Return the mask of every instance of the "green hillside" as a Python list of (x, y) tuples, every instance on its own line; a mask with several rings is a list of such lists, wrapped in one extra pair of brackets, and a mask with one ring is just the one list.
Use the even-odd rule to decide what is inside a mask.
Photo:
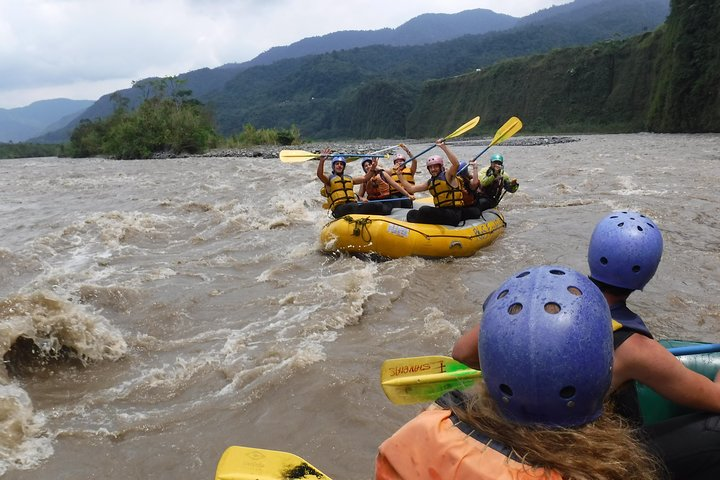
[(621, 41), (606, 41), (587, 47), (559, 49), (547, 54), (504, 61), (484, 70), (449, 79), (427, 82), (407, 122), (408, 135), (418, 137), (431, 136), (450, 127), (460, 119), (480, 115), (486, 130), (491, 131), (512, 115), (521, 116), (527, 133), (608, 132), (720, 132), (720, 44), (717, 40), (720, 27), (720, 4), (713, 0), (671, 0), (671, 13), (665, 25), (655, 31)]
[(508, 30), (480, 35), (470, 35), (449, 41), (419, 46), (402, 47), (372, 46), (280, 61), (270, 65), (255, 67), (241, 72), (220, 90), (200, 99), (213, 110), (220, 134), (227, 135), (240, 131), (247, 122), (259, 128), (288, 128), (295, 124), (305, 138), (365, 138), (413, 136), (417, 133), (411, 112), (422, 111), (430, 86), (422, 86), (429, 80), (453, 77), (464, 79), (468, 72), (487, 67), (503, 59), (550, 51), (557, 48), (589, 44), (609, 38), (623, 38), (655, 27), (663, 22), (667, 13), (667, 0), (606, 0), (566, 10), (556, 7), (561, 13)]

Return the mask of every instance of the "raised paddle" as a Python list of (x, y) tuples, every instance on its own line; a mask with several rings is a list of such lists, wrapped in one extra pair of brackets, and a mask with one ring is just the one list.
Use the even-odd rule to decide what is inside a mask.
[(456, 389), (462, 389), (470, 387), (481, 374), (478, 370), (473, 369), (449, 357), (443, 356), (425, 356), (408, 358), (390, 359), (383, 362), (381, 369), (381, 385), (386, 396), (395, 404), (411, 404), (423, 402), (432, 402), (447, 392)]
[[(321, 157), (323, 154), (316, 153), (300, 150), (282, 150), (280, 153), (280, 158), (283, 163), (298, 163), (303, 162)], [(348, 158), (348, 157), (359, 158), (364, 158), (389, 157), (389, 155), (368, 154), (350, 153), (332, 153), (327, 156), (333, 157), (338, 156)], [(348, 161), (352, 161), (349, 158)]]
[(215, 480), (271, 480), (294, 479), (331, 480), (327, 476), (300, 457), (291, 453), (279, 451), (237, 446), (231, 446), (226, 449), (219, 460), (216, 471)]
[(386, 147), (382, 149), (371, 152), (371, 154), (377, 154), (390, 151), (391, 150), (393, 150), (400, 146), (399, 144), (391, 146), (387, 147)]
[[(498, 129), (491, 143), (472, 159), (472, 162), (476, 160), (491, 147), (508, 139), (511, 137), (521, 129), (523, 125), (520, 119), (516, 117), (512, 117)], [(469, 165), (469, 163), (457, 172), (458, 174)]]
[[(454, 131), (443, 138), (445, 140), (457, 137), (467, 132), (476, 126), (480, 122), (480, 117), (476, 116), (458, 128)], [(426, 153), (438, 145), (434, 144), (429, 147), (421, 152), (404, 161), (401, 165), (402, 167), (411, 161)]]
[[(467, 366), (449, 357), (443, 356), (432, 356), (428, 357), (418, 357), (402, 358), (386, 360), (381, 367), (381, 382), (383, 390), (390, 401), (395, 404), (405, 405), (417, 403), (432, 402), (448, 391), (468, 388), (474, 381), (482, 375), (480, 371)], [(676, 356), (711, 353), (720, 352), (720, 344), (699, 344), (695, 345), (668, 348), (669, 352)]]

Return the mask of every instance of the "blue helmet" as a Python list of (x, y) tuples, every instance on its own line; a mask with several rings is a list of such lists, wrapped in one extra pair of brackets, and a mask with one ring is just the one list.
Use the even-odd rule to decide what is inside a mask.
[(516, 423), (552, 427), (573, 427), (588, 423), (599, 417), (603, 410), (603, 401), (611, 382), (613, 359), (613, 343), (610, 311), (603, 294), (587, 277), (572, 269), (560, 266), (540, 266), (526, 269), (510, 277), (487, 299), (482, 319), (478, 345), (478, 351), (484, 379), (490, 394), (504, 417)]
[(663, 242), (660, 230), (652, 220), (638, 212), (625, 211), (610, 213), (596, 225), (591, 237), (588, 252), (588, 262), (592, 278), (606, 284), (632, 290), (642, 290), (654, 275), (661, 259), (663, 248)]
[(461, 161), (460, 163), (459, 161), (459, 166), (457, 171), (459, 175), (462, 175), (469, 176), (469, 173), (467, 167), (468, 163), (465, 161)]
[(340, 156), (334, 156), (332, 160), (332, 164), (334, 167), (334, 164), (339, 162), (343, 164), (345, 167), (346, 163), (346, 159), (344, 157)]

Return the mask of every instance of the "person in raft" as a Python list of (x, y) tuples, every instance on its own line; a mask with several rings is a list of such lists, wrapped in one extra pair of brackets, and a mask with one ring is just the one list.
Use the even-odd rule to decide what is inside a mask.
[(608, 479), (657, 479), (660, 467), (654, 457), (645, 450), (619, 416), (604, 408), (604, 401), (611, 382), (613, 362), (613, 348), (609, 309), (599, 289), (585, 276), (569, 268), (557, 266), (539, 266), (518, 272), (503, 283), (488, 300), (481, 318), (482, 334), (475, 348), (483, 366), (483, 375), (472, 391), (449, 393), (404, 425), (380, 445), (375, 465), (375, 480), (446, 479), (511, 479), (515, 480)]
[(456, 226), (462, 221), (463, 196), (456, 175), (459, 165), (458, 159), (445, 143), (444, 139), (440, 139), (435, 142), (448, 157), (450, 164), (448, 169), (444, 169), (444, 161), (441, 155), (435, 155), (428, 157), (426, 165), (431, 177), (428, 181), (412, 185), (399, 175), (400, 183), (410, 194), (429, 190), (433, 197), (435, 207), (427, 206), (421, 206), (418, 210), (413, 209), (407, 212), (407, 222), (431, 224), (440, 224)]
[(361, 202), (369, 202), (382, 200), (381, 204), (383, 205), (385, 214), (391, 213), (392, 209), (400, 207), (400, 200), (392, 202), (391, 189), (393, 189), (402, 195), (410, 201), (414, 200), (414, 196), (410, 195), (403, 187), (393, 180), (389, 174), (378, 166), (378, 158), (368, 158), (362, 161), (363, 169), (367, 175), (370, 169), (374, 175), (362, 184), (358, 195)]
[[(643, 438), (654, 452), (663, 460), (673, 479), (720, 479), (720, 375), (716, 375), (714, 381), (686, 367), (653, 337), (641, 317), (627, 307), (626, 301), (632, 292), (643, 289), (655, 274), (662, 256), (663, 242), (660, 230), (652, 220), (639, 212), (625, 211), (610, 213), (598, 222), (593, 231), (588, 250), (589, 277), (600, 289), (609, 305), (612, 317), (615, 363), (611, 390), (615, 409), (635, 426), (641, 425), (642, 419), (635, 386), (636, 381), (644, 384), (674, 403), (692, 408), (697, 412), (642, 427)], [(480, 363), (476, 352), (471, 350), (479, 335), (479, 327), (475, 327), (460, 338), (453, 348), (452, 357), (478, 370)]]
[[(462, 212), (462, 220), (471, 219), (476, 219), (481, 217), (481, 210), (476, 206), (479, 198), (479, 181), (477, 175), (477, 168), (473, 159), (470, 163), (463, 161), (460, 162), (458, 170), (457, 177), (463, 197), (464, 206)], [(469, 170), (474, 167), (473, 175), (471, 177)]]
[(613, 320), (615, 355), (613, 382), (614, 397), (619, 412), (638, 425), (642, 422), (635, 383), (640, 382), (674, 403), (693, 408), (696, 412), (642, 427), (650, 445), (661, 457), (674, 480), (720, 479), (720, 371), (715, 376), (714, 381), (686, 367), (662, 345), (655, 340), (641, 317), (627, 307), (626, 301), (634, 291), (643, 289), (655, 274), (660, 262), (663, 250), (663, 242), (660, 230), (652, 220), (639, 212), (623, 211), (610, 213), (600, 220), (594, 228), (588, 250), (588, 261), (591, 279), (603, 292), (609, 304)]
[[(478, 175), (479, 183), (479, 192), (477, 199), (476, 206), (482, 211), (496, 207), (499, 203), (505, 191), (514, 193), (519, 189), (519, 184), (516, 178), (510, 178), (508, 174), (504, 172), (504, 158), (502, 154), (496, 153), (491, 156), (490, 165), (482, 169)], [(473, 168), (477, 174), (477, 165), (473, 163)]]
[(331, 160), (332, 172), (329, 177), (324, 174), (324, 164), (330, 154), (330, 150), (324, 149), (319, 159), (317, 170), (317, 176), (323, 184), (321, 194), (327, 198), (326, 206), (331, 210), (333, 217), (340, 218), (346, 215), (355, 213), (366, 214), (383, 214), (384, 208), (381, 203), (359, 203), (356, 199), (354, 191), (354, 185), (364, 183), (372, 176), (372, 172), (366, 173), (365, 177), (353, 177), (345, 175), (346, 161), (343, 156), (336, 156)]
[[(391, 171), (391, 177), (395, 182), (400, 183), (399, 176), (401, 174), (409, 184), (414, 186), (415, 182), (414, 178), (417, 168), (417, 159), (413, 157), (411, 152), (406, 145), (401, 143), (402, 144), (397, 145), (405, 151), (409, 158), (411, 158), (409, 168), (407, 165), (407, 157), (401, 153), (397, 153), (393, 161), (393, 168)], [(391, 198), (396, 198), (401, 199), (398, 207), (411, 209), (413, 206), (412, 200), (397, 189), (391, 187), (390, 194)]]

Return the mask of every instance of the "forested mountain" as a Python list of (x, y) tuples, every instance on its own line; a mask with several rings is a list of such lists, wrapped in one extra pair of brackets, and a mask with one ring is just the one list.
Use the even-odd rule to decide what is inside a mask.
[[(247, 123), (264, 128), (298, 126), (304, 136), (314, 138), (349, 138), (404, 137), (410, 133), (406, 128), (407, 115), (414, 109), (418, 92), (425, 81), (456, 76), (484, 68), (504, 59), (544, 52), (563, 47), (591, 44), (600, 40), (622, 38), (655, 28), (664, 21), (669, 10), (668, 0), (608, 0), (592, 2), (585, 0), (583, 9), (573, 4), (549, 9), (540, 17), (508, 30), (480, 35), (468, 35), (457, 39), (428, 45), (404, 47), (372, 46), (280, 61), (240, 72), (221, 89), (203, 98), (214, 111), (220, 131), (226, 135), (239, 130)], [(557, 15), (546, 15), (554, 10)]]
[[(459, 37), (466, 34), (477, 34), (507, 28), (517, 23), (519, 19), (484, 9), (474, 9), (452, 14), (424, 14), (414, 18), (394, 29), (388, 28), (365, 31), (340, 31), (317, 37), (306, 38), (286, 46), (274, 47), (247, 62), (239, 63), (231, 63), (212, 69), (206, 68), (179, 74), (180, 78), (186, 82), (184, 88), (191, 90), (196, 98), (204, 98), (212, 91), (221, 89), (227, 81), (242, 71), (258, 65), (266, 65), (280, 60), (372, 45), (420, 45)], [(76, 127), (81, 119), (91, 119), (103, 118), (111, 114), (116, 107), (111, 93), (102, 97), (83, 113), (81, 117), (36, 140), (44, 142), (62, 142), (68, 139), (72, 130)], [(144, 94), (141, 89), (127, 88), (114, 93), (128, 99), (130, 108), (140, 105)], [(140, 83), (153, 79), (142, 79)]]
[(518, 115), (522, 117), (525, 132), (632, 132), (643, 131), (666, 132), (720, 132), (720, 44), (717, 40), (720, 30), (720, 8), (715, 0), (671, 0), (672, 10), (665, 25), (653, 32), (623, 40), (607, 41), (586, 47), (562, 49), (547, 54), (501, 62), (481, 72), (426, 83), (420, 96), (408, 118), (407, 129), (414, 136), (432, 136), (455, 126), (462, 119), (480, 115), (484, 123), (477, 131), (494, 132), (509, 116)]
[(8, 109), (0, 108), (0, 142), (20, 142), (58, 128), (65, 125), (89, 107), (94, 102), (83, 100), (55, 99), (35, 102), (25, 107)]
[[(424, 81), (456, 76), (483, 69), (503, 59), (534, 54), (574, 45), (587, 45), (600, 40), (622, 38), (653, 29), (663, 22), (669, 10), (669, 0), (577, 0), (570, 4), (549, 8), (519, 20), (514, 28), (477, 35), (467, 35), (451, 40), (421, 45), (403, 46), (376, 45), (334, 51), (329, 45), (327, 53), (286, 59), (248, 68), (246, 64), (230, 65), (214, 69), (204, 69), (179, 75), (188, 82), (184, 87), (192, 90), (195, 97), (209, 106), (214, 113), (219, 132), (226, 135), (240, 131), (248, 122), (259, 128), (286, 128), (296, 124), (305, 138), (343, 138), (402, 137), (410, 133), (406, 128), (407, 117), (414, 108)], [(114, 106), (107, 94), (82, 115), (91, 119), (107, 116)], [(446, 21), (445, 17), (420, 16), (395, 30), (420, 30), (425, 21)], [(43, 141), (64, 141), (76, 123), (63, 130), (44, 137)], [(130, 99), (131, 107), (142, 98), (137, 88), (117, 92)], [(483, 14), (488, 11), (471, 10), (450, 16), (459, 23), (467, 15)]]

